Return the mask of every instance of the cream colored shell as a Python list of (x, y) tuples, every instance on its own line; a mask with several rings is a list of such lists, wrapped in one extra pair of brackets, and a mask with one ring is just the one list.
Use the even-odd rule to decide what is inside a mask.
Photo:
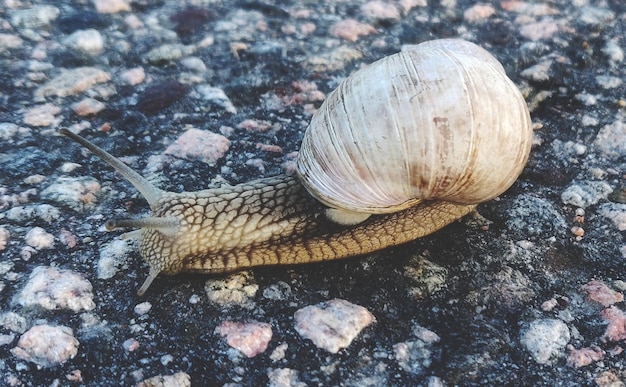
[(298, 173), (302, 182), (313, 196), (330, 207), (368, 213), (389, 213), (403, 209), (423, 200), (435, 199), (468, 204), (486, 201), (502, 193), (516, 180), (527, 160), (531, 148), (532, 130), (528, 108), (516, 85), (507, 77), (501, 64), (485, 50), (470, 42), (446, 39), (426, 42), (380, 60), (352, 74), (329, 96), (313, 117), (302, 144), (298, 160)]

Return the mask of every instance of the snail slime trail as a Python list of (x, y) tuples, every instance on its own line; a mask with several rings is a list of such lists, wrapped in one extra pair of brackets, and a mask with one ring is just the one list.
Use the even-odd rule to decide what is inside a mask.
[(345, 79), (327, 98), (313, 117), (303, 139), (298, 158), (297, 176), (283, 175), (193, 192), (172, 193), (157, 188), (116, 158), (80, 136), (63, 128), (61, 132), (86, 148), (114, 168), (140, 191), (150, 205), (151, 215), (147, 218), (108, 220), (107, 228), (139, 228), (123, 235), (138, 239), (140, 253), (149, 266), (149, 275), (137, 293), (143, 295), (157, 275), (183, 272), (220, 273), (261, 265), (296, 264), (329, 260), (364, 254), (410, 241), (434, 232), (472, 211), (477, 204), (494, 198), (510, 187), (522, 171), (530, 152), (532, 133), (530, 116), (524, 99), (499, 62), (484, 49), (463, 40), (446, 39), (425, 42), (366, 66)]

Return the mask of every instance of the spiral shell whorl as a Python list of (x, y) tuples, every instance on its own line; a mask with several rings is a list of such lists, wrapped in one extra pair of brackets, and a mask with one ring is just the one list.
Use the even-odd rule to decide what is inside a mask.
[(459, 40), (437, 40), (418, 45), (374, 63), (356, 72), (331, 93), (313, 118), (303, 140), (298, 161), (298, 172), (303, 183), (312, 195), (322, 202), (332, 207), (367, 213), (391, 213), (408, 207), (423, 200), (437, 199), (466, 204), (486, 201), (504, 192), (520, 174), (530, 151), (532, 133), (530, 117), (525, 101), (498, 61), (485, 50), (471, 43)]

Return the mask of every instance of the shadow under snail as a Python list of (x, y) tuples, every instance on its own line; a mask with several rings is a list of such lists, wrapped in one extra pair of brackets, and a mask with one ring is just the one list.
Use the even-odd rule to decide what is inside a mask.
[(150, 267), (149, 275), (137, 293), (142, 296), (159, 273), (174, 274), (185, 271), (211, 273), (226, 272), (259, 265), (296, 264), (328, 260), (363, 254), (410, 241), (434, 232), (472, 211), (478, 203), (492, 199), (510, 187), (522, 171), (530, 152), (532, 135), (530, 115), (524, 99), (499, 62), (484, 49), (463, 40), (445, 39), (422, 43), (380, 60), (353, 73), (332, 92), (314, 115), (303, 139), (297, 162), (297, 176), (281, 175), (232, 186), (224, 186), (196, 192), (171, 193), (161, 190), (107, 152), (66, 129), (60, 131), (82, 145), (113, 167), (136, 187), (149, 203), (152, 213), (148, 218), (109, 220), (105, 226), (110, 230), (120, 227), (140, 228), (123, 236), (139, 238), (139, 251)]

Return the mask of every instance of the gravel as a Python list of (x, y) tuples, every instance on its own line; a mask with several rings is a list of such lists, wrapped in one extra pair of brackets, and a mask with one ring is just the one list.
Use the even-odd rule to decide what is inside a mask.
[[(400, 0), (382, 1), (176, 1), (112, 0), (32, 2), (0, 1), (0, 346), (0, 385), (181, 385), (272, 386), (495, 385), (620, 385), (625, 378), (626, 316), (624, 302), (626, 263), (626, 97), (624, 93), (626, 9), (622, 1), (501, 1), (497, 2)], [(104, 230), (105, 219), (144, 217), (150, 209), (133, 187), (110, 168), (57, 133), (61, 126), (84, 135), (137, 170), (161, 189), (178, 192), (244, 182), (293, 170), (296, 151), (311, 116), (331, 90), (356, 69), (413, 43), (454, 36), (478, 43), (497, 57), (528, 101), (535, 129), (533, 151), (521, 178), (501, 196), (477, 207), (484, 218), (469, 217), (421, 240), (362, 257), (310, 265), (256, 268), (233, 274), (159, 276), (142, 299), (135, 294), (148, 272), (135, 246)], [(326, 315), (329, 305), (349, 306), (346, 313)], [(229, 338), (251, 350), (252, 358), (230, 345)], [(211, 149), (192, 147), (209, 141)]]

